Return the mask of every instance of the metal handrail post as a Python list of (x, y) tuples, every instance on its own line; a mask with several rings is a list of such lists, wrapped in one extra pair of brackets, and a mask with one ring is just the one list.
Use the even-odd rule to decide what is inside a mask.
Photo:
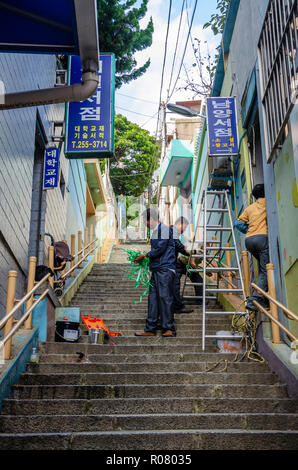
[[(49, 246), (48, 249), (48, 266), (54, 273), (54, 248), (53, 246)], [(54, 278), (51, 278), (49, 281), (50, 284), (53, 289), (54, 283)]]
[[(270, 263), (266, 265), (267, 274), (268, 286), (268, 291), (270, 295), (273, 299), (276, 299), (276, 291), (274, 283), (273, 274), (274, 265)], [(279, 329), (275, 322), (271, 322), (272, 324), (272, 340), (275, 344), (276, 343), (280, 342), (280, 338)], [(273, 317), (277, 320), (278, 320), (278, 311), (277, 306), (271, 301), (273, 300), (269, 300), (270, 304), (270, 311)]]
[[(80, 229), (78, 232), (78, 261), (80, 261), (82, 260), (82, 232)], [(82, 263), (80, 262), (79, 266), (77, 267), (82, 268)]]
[[(71, 234), (71, 254), (73, 257), (73, 259), (70, 264), (70, 265), (72, 269), (75, 263), (75, 234)], [(74, 271), (73, 269), (70, 273), (71, 277), (74, 277)]]
[[(17, 276), (17, 272), (13, 270), (8, 272), (8, 285), (6, 303), (6, 315), (13, 309), (15, 302), (16, 288)], [(4, 333), (4, 337), (8, 335), (12, 329), (13, 321), (13, 316), (10, 316), (5, 324)], [(10, 358), (11, 346), (11, 338), (5, 343), (4, 350), (4, 358), (5, 360)]]
[[(34, 286), (36, 269), (37, 258), (35, 257), (30, 257), (29, 260), (28, 276), (27, 287), (27, 293), (28, 293), (32, 290)], [(31, 329), (32, 318), (32, 314), (30, 314), (27, 319), (25, 323), (25, 328), (27, 329)], [(30, 308), (33, 302), (33, 293), (30, 298), (28, 300), (26, 304), (26, 310), (27, 312)]]
[(243, 276), (245, 293), (247, 298), (250, 297), (250, 290), (249, 273), (248, 254), (248, 252), (246, 251), (242, 251), (242, 262)]
[(85, 227), (84, 234), (84, 254), (88, 253), (87, 252), (88, 238), (88, 227)]

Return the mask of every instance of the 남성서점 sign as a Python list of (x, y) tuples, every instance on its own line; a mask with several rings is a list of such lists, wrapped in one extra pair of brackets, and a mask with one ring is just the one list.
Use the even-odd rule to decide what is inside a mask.
[(207, 99), (207, 125), (208, 133), (209, 155), (211, 156), (238, 155), (238, 139), (237, 124), (235, 99), (232, 97), (212, 97)]
[[(66, 125), (65, 154), (67, 158), (98, 158), (100, 153), (107, 157), (112, 156), (114, 149), (114, 93), (115, 59), (114, 54), (101, 54), (99, 58), (99, 82), (98, 87), (94, 95), (83, 101), (79, 102), (67, 102)], [(81, 78), (81, 62), (79, 56), (71, 56), (69, 63), (69, 84), (79, 83)]]
[(58, 148), (46, 148), (44, 155), (44, 161), (43, 184), (43, 189), (53, 189), (58, 187), (59, 181), (59, 159), (60, 153)]

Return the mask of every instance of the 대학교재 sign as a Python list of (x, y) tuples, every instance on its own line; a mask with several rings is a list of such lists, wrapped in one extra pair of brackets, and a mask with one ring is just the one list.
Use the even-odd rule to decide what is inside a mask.
[(43, 185), (43, 189), (53, 189), (58, 187), (59, 179), (59, 157), (60, 153), (58, 148), (46, 148), (44, 155), (44, 162)]
[[(115, 59), (114, 54), (101, 54), (99, 60), (99, 82), (97, 90), (94, 95), (83, 101), (67, 103), (66, 122), (65, 155), (69, 158), (99, 158), (102, 154), (106, 157), (112, 156), (114, 149), (114, 93)], [(79, 83), (81, 78), (81, 62), (79, 56), (71, 56), (69, 63), (69, 84)]]
[(207, 99), (207, 125), (208, 133), (209, 155), (213, 156), (234, 155), (238, 155), (238, 138), (235, 99), (232, 97), (212, 97)]

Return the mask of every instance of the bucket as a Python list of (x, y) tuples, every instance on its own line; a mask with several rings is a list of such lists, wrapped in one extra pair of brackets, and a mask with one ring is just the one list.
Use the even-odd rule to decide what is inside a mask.
[[(219, 348), (219, 353), (241, 353), (245, 351), (245, 340), (234, 339), (226, 338), (222, 338), (217, 340), (216, 340), (218, 349)], [(217, 330), (216, 335), (221, 336), (232, 336), (234, 332), (230, 331), (218, 331)]]
[(89, 331), (88, 335), (89, 343), (92, 344), (103, 344), (104, 340), (104, 330), (100, 328), (91, 328)]
[(57, 321), (56, 323), (55, 338), (55, 342), (77, 342), (79, 338), (80, 334), (79, 335), (80, 330), (79, 325), (81, 325), (77, 322), (63, 321)]

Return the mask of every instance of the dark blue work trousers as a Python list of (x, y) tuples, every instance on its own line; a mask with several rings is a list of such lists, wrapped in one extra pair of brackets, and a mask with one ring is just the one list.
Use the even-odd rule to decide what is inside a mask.
[(160, 270), (153, 271), (151, 276), (148, 300), (148, 313), (146, 323), (145, 332), (155, 332), (159, 317), (161, 321), (162, 332), (169, 330), (176, 334), (174, 322), (173, 301), (173, 288), (175, 273), (168, 269), (158, 269)]
[[(266, 292), (268, 290), (266, 266), (269, 262), (269, 254), (268, 235), (254, 235), (245, 239), (245, 244), (248, 251), (257, 259), (258, 265), (259, 277), (256, 283), (260, 288)], [(263, 295), (255, 291), (251, 297), (257, 301), (264, 300)]]
[[(174, 310), (178, 311), (184, 308), (185, 306), (181, 298), (180, 291), (181, 278), (183, 274), (188, 276), (192, 283), (203, 283), (203, 279), (198, 272), (194, 272), (188, 273), (186, 269), (186, 265), (179, 260), (177, 260), (176, 267), (176, 274), (174, 282)], [(202, 297), (203, 293), (203, 286), (198, 286), (194, 286), (196, 296)], [(195, 304), (202, 304), (202, 299), (195, 299)]]

